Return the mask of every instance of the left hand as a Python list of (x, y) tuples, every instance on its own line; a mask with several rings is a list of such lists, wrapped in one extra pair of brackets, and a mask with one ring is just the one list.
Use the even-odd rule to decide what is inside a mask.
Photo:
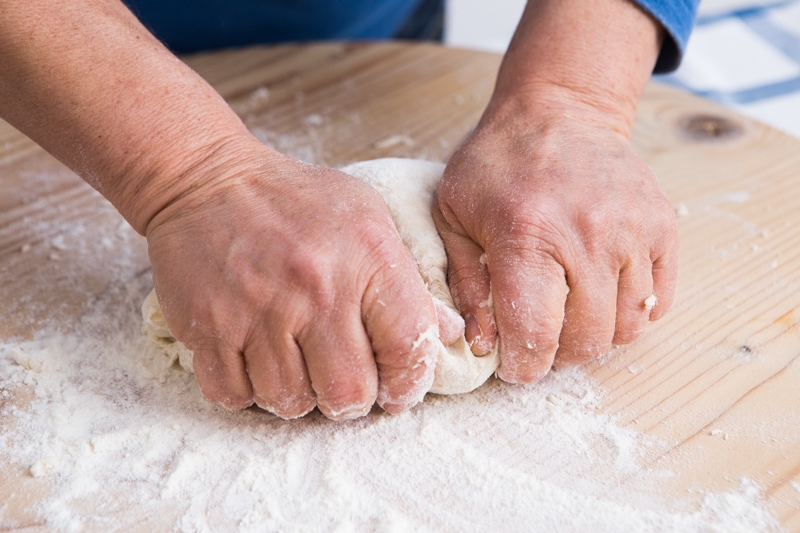
[[(447, 165), (434, 207), (434, 216), (449, 256), (449, 281), (455, 301), (467, 322), (467, 339), (476, 355), (486, 354), (499, 336), (503, 355), (498, 375), (504, 381), (526, 383), (541, 379), (551, 367), (575, 364), (606, 354), (612, 345), (629, 343), (641, 335), (648, 321), (660, 318), (670, 307), (676, 287), (678, 243), (674, 212), (652, 170), (635, 154), (626, 135), (618, 130), (597, 109), (575, 102), (530, 107), (509, 99), (491, 104), (476, 130)], [(651, 310), (644, 302), (652, 293), (659, 299)]]

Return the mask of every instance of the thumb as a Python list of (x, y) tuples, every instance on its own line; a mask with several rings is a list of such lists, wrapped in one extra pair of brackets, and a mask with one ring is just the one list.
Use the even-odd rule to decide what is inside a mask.
[(437, 204), (433, 211), (436, 224), (446, 249), (448, 258), (448, 282), (454, 302), (464, 318), (466, 339), (473, 353), (478, 356), (487, 354), (494, 346), (497, 332), (492, 303), (490, 279), (484, 250), (469, 237), (453, 228), (446, 220)]
[(465, 332), (465, 321), (461, 316), (436, 297), (432, 297), (438, 322), (439, 332), (439, 340), (446, 346), (452, 344), (458, 340)]

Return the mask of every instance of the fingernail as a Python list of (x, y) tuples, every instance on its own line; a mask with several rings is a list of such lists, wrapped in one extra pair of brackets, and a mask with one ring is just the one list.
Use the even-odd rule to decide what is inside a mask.
[(470, 346), (472, 346), (479, 341), (482, 335), (482, 331), (479, 324), (477, 319), (474, 315), (470, 314), (465, 319), (465, 336), (467, 341)]
[[(483, 330), (480, 326), (477, 319), (474, 315), (468, 315), (465, 329), (466, 334), (465, 336), (472, 352), (477, 357), (481, 357), (486, 355), (491, 351), (492, 347), (489, 339), (494, 338), (492, 337), (486, 338)], [(493, 336), (493, 331), (489, 334)]]
[(465, 332), (465, 326), (464, 321), (460, 314), (448, 307), (437, 298), (433, 297), (434, 305), (436, 311), (439, 328), (439, 338), (444, 345), (447, 346), (455, 342), (463, 336)]
[(328, 410), (328, 413), (323, 413), (330, 419), (339, 421), (342, 420), (351, 420), (364, 417), (368, 415), (372, 408), (372, 403), (365, 405), (355, 405), (346, 407), (337, 411)]

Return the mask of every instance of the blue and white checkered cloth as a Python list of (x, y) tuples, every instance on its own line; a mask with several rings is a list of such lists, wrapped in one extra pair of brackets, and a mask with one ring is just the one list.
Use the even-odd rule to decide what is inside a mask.
[(676, 72), (655, 78), (718, 102), (800, 138), (800, 1), (705, 0), (701, 2), (695, 29), (689, 40), (682, 64)]

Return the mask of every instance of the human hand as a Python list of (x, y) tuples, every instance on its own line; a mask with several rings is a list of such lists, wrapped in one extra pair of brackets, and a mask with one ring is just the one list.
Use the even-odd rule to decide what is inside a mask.
[[(434, 346), (425, 340), (437, 335), (435, 308), (377, 193), (364, 184), (335, 171), (308, 166), (279, 155), (257, 142), (219, 94), (202, 78), (160, 44), (120, 0), (75, 0), (66, 5), (48, 2), (2, 2), (0, 22), (0, 114), (99, 190), (138, 232), (147, 235), (157, 292), (170, 330), (195, 353), (196, 378), (205, 396), (232, 409), (250, 405), (253, 401), (285, 418), (300, 416), (316, 405), (331, 418), (349, 418), (365, 413), (376, 399), (387, 411), (402, 411), (420, 400), (433, 381)], [(459, 332), (452, 322), (441, 329), (443, 339)]]
[(409, 254), (401, 242), (381, 197), (369, 186), (336, 170), (303, 164), (253, 141), (217, 151), (211, 161), (195, 166), (194, 173), (203, 179), (159, 212), (148, 225), (146, 233), (157, 295), (172, 334), (194, 352), (194, 371), (201, 390), (208, 399), (232, 410), (255, 404), (283, 418), (298, 418), (317, 406), (330, 419), (348, 419), (366, 415), (375, 401), (389, 412), (400, 412), (419, 402), (431, 386), (437, 350), (430, 338), (438, 335), (436, 309)]
[[(455, 302), (467, 321), (467, 339), (476, 355), (488, 353), (498, 336), (503, 354), (498, 376), (509, 382), (530, 383), (543, 377), (551, 367), (575, 364), (604, 355), (612, 345), (630, 343), (642, 333), (648, 320), (658, 320), (671, 306), (677, 279), (678, 238), (673, 210), (654, 174), (633, 150), (626, 135), (607, 122), (601, 110), (575, 102), (572, 106), (543, 105), (533, 109), (504, 101), (490, 106), (475, 132), (452, 158), (445, 171), (433, 213), (448, 252), (450, 286)], [(654, 293), (658, 303), (651, 309), (644, 301)]]

